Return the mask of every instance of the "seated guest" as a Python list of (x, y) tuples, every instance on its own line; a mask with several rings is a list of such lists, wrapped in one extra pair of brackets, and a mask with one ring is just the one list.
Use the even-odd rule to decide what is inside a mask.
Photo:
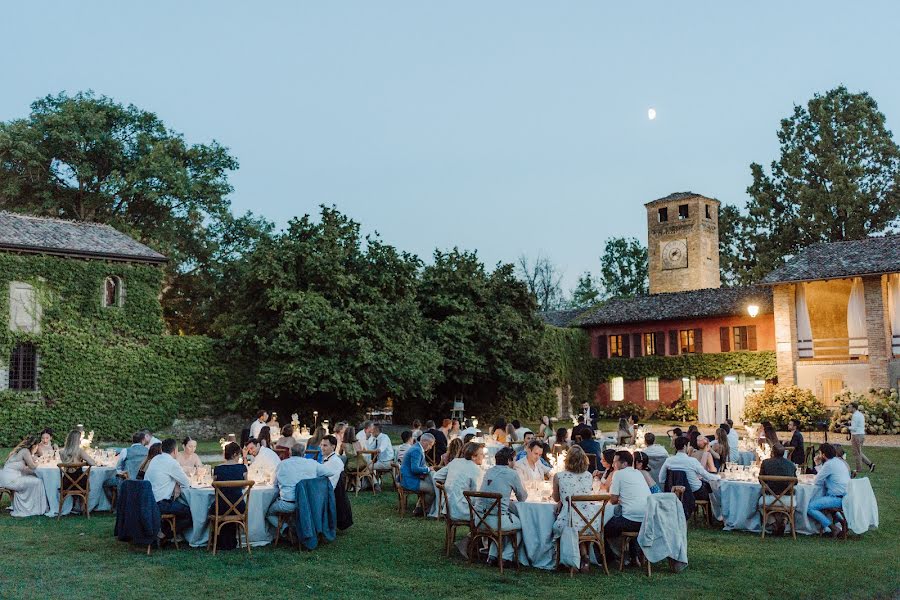
[(452, 426), (452, 419), (446, 418), (442, 420), (443, 421), (438, 431), (442, 432), (447, 440), (448, 444), (451, 438), (450, 433)]
[(551, 419), (546, 415), (541, 417), (539, 429), (537, 436), (538, 439), (545, 441), (549, 440), (555, 433), (553, 429), (553, 424)]
[(366, 449), (368, 446), (368, 439), (372, 431), (373, 422), (368, 420), (361, 423), (360, 427), (356, 433), (356, 438), (361, 444), (361, 449)]
[[(620, 451), (615, 454), (614, 462), (616, 473), (609, 491), (610, 495), (609, 504), (621, 506), (621, 514), (612, 517), (605, 525), (606, 551), (610, 557), (611, 548), (608, 539), (617, 537), (624, 532), (639, 532), (645, 515), (648, 499), (651, 493), (644, 476), (633, 468), (633, 457), (628, 451)], [(635, 539), (630, 546), (630, 555), (633, 564), (637, 559), (637, 544)]]
[(360, 451), (366, 449), (359, 440), (354, 427), (348, 426), (345, 432), (345, 437), (342, 446), (346, 459), (345, 469), (349, 472), (356, 472), (368, 465), (365, 460), (365, 455), (361, 454)]
[(36, 448), (34, 455), (37, 456), (53, 456), (58, 448), (53, 442), (53, 429), (49, 428), (44, 428), (40, 434), (40, 442)]
[[(278, 513), (290, 513), (292, 518), (296, 507), (295, 489), (298, 482), (305, 479), (312, 479), (319, 476), (330, 477), (331, 471), (316, 461), (304, 457), (305, 447), (301, 444), (297, 444), (291, 450), (291, 457), (279, 463), (275, 470), (275, 486), (279, 495), (273, 500), (267, 512), (267, 519), (274, 529), (278, 524)], [(293, 523), (293, 518), (289, 519)]]
[[(559, 537), (564, 528), (569, 526), (570, 513), (569, 500), (571, 496), (592, 494), (593, 477), (588, 470), (588, 458), (582, 449), (576, 445), (567, 452), (563, 471), (558, 472), (553, 476), (552, 493), (553, 500), (557, 502), (557, 516), (553, 527), (554, 537)], [(576, 508), (589, 519), (598, 511), (599, 506), (591, 510), (591, 503), (580, 502), (576, 504)], [(580, 544), (581, 564), (581, 572), (587, 572), (589, 568), (588, 549), (588, 544)], [(586, 525), (585, 520), (576, 512), (571, 515), (572, 525), (578, 532)], [(600, 527), (596, 520), (594, 526)]]
[(640, 451), (636, 451), (633, 455), (634, 465), (634, 469), (643, 476), (652, 494), (660, 493), (661, 490), (658, 484), (651, 475), (648, 455), (644, 452)]
[(682, 437), (686, 437), (682, 429), (678, 427), (674, 427), (666, 432), (669, 437), (673, 441), (678, 438)]
[(147, 456), (150, 436), (143, 430), (133, 434), (132, 439), (132, 444), (129, 448), (121, 450), (119, 453), (116, 469), (119, 472), (127, 473), (129, 479), (137, 479), (138, 471), (145, 460)]
[(401, 445), (398, 447), (397, 452), (396, 462), (402, 463), (403, 457), (405, 453), (410, 447), (413, 440), (413, 432), (409, 430), (401, 432)]
[(257, 418), (250, 424), (249, 429), (250, 431), (249, 436), (252, 438), (258, 439), (261, 430), (266, 424), (268, 420), (268, 412), (264, 410), (259, 410), (257, 413)]
[(588, 456), (592, 454), (596, 457), (598, 462), (602, 453), (602, 447), (600, 443), (593, 439), (593, 431), (589, 428), (586, 427), (581, 430), (581, 440), (577, 443)]
[(521, 439), (517, 435), (515, 426), (510, 422), (506, 427), (506, 433), (505, 435), (506, 439), (506, 443), (509, 443), (518, 441)]
[[(238, 443), (230, 442), (223, 449), (224, 462), (213, 469), (213, 477), (215, 481), (242, 481), (247, 479), (247, 467), (240, 462), (241, 456), (241, 449)], [(226, 550), (235, 549), (237, 545), (237, 526), (231, 523), (223, 526), (219, 534), (217, 545), (219, 549)], [(224, 488), (221, 493), (232, 502), (238, 501), (244, 492), (242, 488)], [(244, 511), (243, 500), (236, 505), (238, 511)]]
[(148, 447), (154, 444), (161, 444), (161, 440), (155, 437), (151, 431), (149, 430), (145, 430), (146, 433), (149, 438)]
[(294, 428), (290, 423), (281, 428), (281, 436), (275, 443), (276, 447), (291, 448), (297, 444), (297, 440), (293, 437)]
[(332, 435), (326, 435), (321, 442), (322, 453), (323, 459), (321, 464), (328, 473), (328, 476), (332, 484), (333, 489), (337, 489), (341, 474), (344, 470), (345, 466), (343, 462), (336, 453), (337, 441), (336, 437)]
[(789, 458), (792, 462), (798, 465), (805, 464), (804, 439), (800, 429), (800, 422), (796, 419), (791, 419), (788, 424), (788, 430), (791, 432), (792, 436), (788, 446), (795, 448)]
[[(319, 452), (319, 462), (321, 462), (321, 441), (326, 434), (324, 427), (320, 426), (315, 429), (315, 430), (313, 435), (308, 439), (306, 446), (306, 450), (308, 453)], [(373, 443), (372, 437), (367, 437), (366, 443), (369, 449), (374, 449), (369, 445)]]
[(257, 441), (260, 446), (267, 448), (272, 448), (273, 445), (271, 437), (271, 431), (268, 425), (264, 425), (260, 430), (259, 436), (257, 437)]
[(138, 469), (137, 475), (137, 479), (141, 480), (145, 479), (146, 470), (153, 459), (161, 454), (162, 450), (162, 443), (155, 443), (150, 445), (147, 454)]
[(562, 450), (568, 450), (570, 445), (570, 441), (568, 437), (568, 432), (565, 427), (561, 427), (556, 430), (555, 436), (551, 436), (548, 442), (552, 449), (557, 445), (562, 446)]
[(416, 441), (423, 433), (421, 421), (415, 418), (412, 423), (412, 428), (411, 432), (413, 441)]
[(642, 451), (649, 457), (668, 457), (669, 455), (666, 448), (656, 443), (656, 436), (652, 433), (649, 432), (644, 434), (645, 447)]
[(260, 470), (263, 472), (274, 472), (278, 465), (281, 461), (277, 454), (270, 448), (260, 445), (258, 441), (254, 438), (250, 438), (245, 445), (243, 452), (245, 464), (249, 463), (252, 468)]
[(67, 435), (64, 447), (60, 452), (60, 462), (69, 464), (78, 463), (84, 463), (91, 466), (95, 466), (96, 464), (81, 445), (82, 437), (82, 433), (79, 429), (74, 429)]
[(683, 437), (675, 438), (676, 455), (667, 458), (660, 471), (660, 482), (665, 486), (666, 479), (669, 471), (684, 471), (688, 482), (695, 499), (708, 500), (711, 488), (708, 482), (720, 480), (718, 475), (711, 473), (703, 467), (697, 459), (686, 454), (689, 443), (687, 439)]
[(831, 533), (834, 538), (841, 533), (840, 526), (836, 524), (832, 530), (830, 519), (822, 511), (823, 509), (842, 508), (843, 498), (847, 492), (851, 477), (850, 472), (845, 463), (836, 458), (835, 448), (830, 444), (822, 443), (819, 448), (821, 466), (818, 468), (814, 483), (817, 492), (808, 504), (807, 515), (821, 525), (823, 533)]
[(525, 440), (525, 433), (531, 433), (533, 436), (533, 432), (528, 428), (523, 425), (517, 420), (513, 420), (512, 424), (515, 430), (517, 440)]
[(600, 492), (605, 493), (610, 489), (615, 472), (615, 459), (616, 451), (610, 448), (608, 448), (601, 453), (600, 458), (600, 462), (602, 469), (595, 472), (594, 475), (600, 477), (599, 486)]
[[(190, 487), (189, 480), (175, 458), (177, 450), (177, 441), (171, 438), (167, 438), (160, 445), (160, 454), (153, 459), (147, 466), (144, 479), (151, 483), (154, 498), (161, 514), (175, 514), (176, 522), (175, 531), (170, 532), (173, 538), (191, 526), (192, 520), (190, 509), (187, 504), (178, 500), (182, 490)], [(165, 533), (160, 531), (160, 539), (165, 538)]]
[(370, 440), (370, 444), (369, 449), (379, 451), (375, 459), (374, 470), (380, 470), (387, 471), (391, 470), (394, 457), (394, 452), (392, 443), (388, 435), (382, 431), (381, 425), (375, 424), (373, 427), (373, 434)]
[(447, 433), (447, 435), (450, 440), (461, 437), (461, 430), (460, 423), (458, 419), (451, 419), (451, 425)]
[(491, 430), (491, 434), (495, 441), (502, 443), (506, 443), (506, 430), (507, 424), (504, 418), (500, 417), (494, 424)]
[(458, 457), (464, 445), (462, 438), (455, 438), (450, 440), (447, 451), (442, 455), (438, 467), (442, 468), (447, 465), (453, 460)]
[(593, 429), (589, 426), (585, 424), (585, 419), (583, 415), (579, 415), (577, 419), (577, 423), (573, 429), (571, 434), (572, 436), (572, 443), (577, 443), (581, 439), (586, 439), (585, 431), (590, 431), (593, 438)]
[(11, 500), (11, 516), (16, 517), (26, 517), (42, 515), (48, 512), (49, 506), (43, 481), (35, 475), (36, 463), (34, 459), (35, 453), (40, 442), (40, 438), (36, 436), (28, 436), (12, 449), (8, 456), (3, 468), (0, 472), (0, 486), (15, 492)]
[(628, 422), (625, 418), (620, 418), (618, 422), (618, 427), (615, 436), (618, 445), (624, 445), (631, 441), (633, 437), (633, 432)]
[[(514, 494), (518, 502), (527, 500), (528, 495), (517, 472), (511, 467), (514, 460), (514, 451), (510, 448), (501, 448), (495, 455), (495, 466), (487, 470), (483, 476), (480, 491), (483, 492), (500, 494), (501, 498), (499, 507), (501, 529), (505, 531), (515, 531), (521, 529), (521, 522), (517, 516), (509, 512), (510, 495)], [(494, 501), (492, 500), (478, 498), (475, 506), (477, 510), (486, 511)], [(492, 517), (490, 521), (492, 527), (496, 527), (496, 522)], [(504, 549), (509, 548), (511, 556), (511, 547), (504, 545)]]
[(545, 465), (541, 460), (544, 450), (542, 442), (533, 439), (526, 444), (525, 453), (521, 459), (517, 458), (515, 462), (515, 469), (524, 483), (530, 481), (543, 481), (549, 479), (551, 469)]
[(342, 449), (344, 433), (348, 425), (346, 422), (338, 422), (333, 429), (331, 434), (336, 438), (337, 442), (337, 446), (335, 452), (339, 456), (343, 454), (343, 449)]
[[(762, 461), (759, 474), (761, 476), (771, 476), (796, 477), (796, 465), (792, 462), (784, 457), (783, 453), (773, 446), (771, 449), (771, 457)], [(777, 512), (774, 516), (775, 521), (774, 528), (774, 533), (779, 536), (784, 534), (785, 528), (785, 515)], [(768, 482), (767, 485), (774, 495), (781, 494), (789, 485), (784, 482)], [(770, 505), (775, 502), (775, 496), (766, 496), (765, 500), (761, 497), (759, 501), (760, 505), (764, 501)], [(780, 504), (787, 505), (789, 501), (787, 497), (783, 497)]]
[(706, 437), (699, 435), (694, 435), (689, 446), (689, 455), (698, 460), (705, 469), (711, 473), (716, 473), (718, 470), (715, 465), (713, 455), (709, 448), (709, 442)]
[(449, 442), (443, 430), (435, 426), (435, 422), (431, 420), (427, 420), (425, 425), (426, 427), (426, 433), (429, 433), (434, 439), (433, 447), (435, 448), (434, 453), (438, 458), (446, 452)]
[(535, 436), (532, 432), (528, 431), (524, 435), (522, 447), (516, 454), (515, 460), (518, 461), (524, 458), (527, 452), (527, 447), (531, 442), (535, 440)]
[(433, 474), (433, 481), (444, 483), (448, 504), (447, 510), (451, 519), (462, 520), (467, 520), (469, 516), (468, 504), (462, 492), (477, 490), (482, 478), (482, 471), (480, 466), (483, 462), (484, 457), (482, 444), (471, 442), (464, 446), (460, 456), (450, 461), (447, 465)]
[(775, 429), (770, 421), (762, 421), (762, 434), (758, 441), (761, 443), (768, 443), (770, 446), (779, 448), (784, 453), (784, 446), (777, 437)]
[(728, 461), (731, 454), (726, 430), (719, 426), (715, 433), (715, 441), (710, 444), (712, 456), (716, 467), (719, 471), (723, 470)]
[(203, 464), (196, 452), (197, 445), (197, 441), (188, 436), (183, 439), (182, 446), (183, 450), (177, 455), (176, 459), (182, 467), (185, 473), (190, 473), (203, 465)]
[(699, 434), (699, 429), (697, 425), (689, 425), (688, 429), (686, 434), (689, 438), (692, 433), (696, 433)]
[(855, 474), (846, 460), (846, 455), (844, 450), (841, 444), (834, 443), (836, 444), (832, 444), (835, 450), (836, 458), (837, 459), (844, 463), (844, 464), (851, 473), (852, 478)]
[[(430, 433), (424, 433), (417, 442), (405, 454), (401, 467), (401, 484), (404, 488), (420, 492), (421, 497), (427, 513), (435, 496), (435, 492), (431, 477), (431, 471), (426, 464), (425, 455), (435, 444), (434, 436)], [(421, 507), (417, 507), (414, 511), (414, 516), (421, 516), (423, 512)]]
[(736, 463), (739, 462), (739, 454), (740, 450), (739, 445), (739, 435), (731, 419), (727, 419), (723, 425), (723, 429), (727, 427), (726, 431), (729, 444), (729, 457), (728, 462)]

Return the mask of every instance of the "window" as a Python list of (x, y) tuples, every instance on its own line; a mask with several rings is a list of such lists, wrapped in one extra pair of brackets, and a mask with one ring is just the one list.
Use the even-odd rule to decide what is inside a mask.
[(122, 279), (116, 275), (105, 279), (103, 293), (103, 307), (121, 307), (124, 303), (124, 287)]
[(756, 338), (756, 333), (755, 326), (738, 326), (732, 328), (733, 351), (754, 351), (757, 349)]
[(682, 394), (685, 399), (692, 400), (694, 399), (694, 389), (696, 381), (694, 377), (684, 377), (681, 382), (682, 384)]
[(680, 353), (695, 353), (695, 341), (694, 330), (690, 330), (680, 330), (679, 334), (680, 338)]
[(37, 353), (33, 343), (17, 343), (14, 347), (11, 356), (9, 366), (9, 388), (13, 390), (22, 391), (33, 391), (37, 389)]
[(667, 208), (663, 207), (658, 209), (658, 219), (660, 223), (668, 221), (668, 217)]
[(609, 357), (624, 357), (623, 340), (623, 335), (610, 335), (609, 338)]
[(656, 333), (643, 333), (643, 342), (644, 356), (651, 356), (656, 355)]
[(645, 379), (645, 401), (659, 401), (659, 377), (649, 377)]
[(686, 203), (685, 205), (679, 205), (678, 209), (679, 215), (679, 219), (682, 220), (689, 218), (689, 207)]
[(624, 381), (622, 377), (613, 377), (610, 381), (610, 397), (612, 401), (624, 401)]
[(706, 219), (712, 219), (710, 207), (707, 203), (707, 205), (705, 205), (705, 215)]

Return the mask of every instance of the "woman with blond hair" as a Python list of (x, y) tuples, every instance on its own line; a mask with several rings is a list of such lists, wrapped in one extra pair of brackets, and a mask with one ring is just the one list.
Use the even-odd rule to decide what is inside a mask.
[(60, 452), (60, 461), (67, 464), (78, 463), (84, 463), (91, 466), (95, 466), (96, 464), (81, 445), (82, 437), (82, 432), (77, 429), (70, 431), (66, 438), (64, 447)]
[(457, 437), (450, 440), (447, 451), (441, 457), (439, 468), (441, 468), (447, 465), (461, 454), (464, 444), (463, 439)]
[(2, 470), (0, 470), (0, 486), (15, 492), (12, 502), (12, 510), (11, 515), (15, 517), (25, 517), (42, 515), (48, 512), (49, 508), (43, 481), (34, 474), (37, 466), (34, 460), (34, 455), (41, 440), (36, 436), (27, 436), (10, 452)]
[[(592, 494), (593, 475), (588, 471), (589, 460), (585, 452), (578, 446), (572, 446), (567, 454), (564, 466), (565, 470), (555, 474), (553, 478), (552, 498), (557, 502), (558, 515), (554, 524), (554, 536), (558, 538), (561, 534), (564, 528), (569, 526), (570, 513), (569, 504), (569, 498), (573, 496)], [(599, 508), (598, 504), (587, 502), (575, 503), (579, 511), (590, 519)], [(587, 572), (589, 568), (588, 544), (583, 544), (579, 547), (581, 555), (581, 572)], [(583, 518), (573, 511), (571, 525), (579, 532), (586, 524)]]

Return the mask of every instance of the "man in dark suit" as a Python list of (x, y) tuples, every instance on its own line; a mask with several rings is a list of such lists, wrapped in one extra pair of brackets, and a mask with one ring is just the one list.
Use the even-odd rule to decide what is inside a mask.
[(795, 448), (789, 458), (794, 464), (801, 465), (805, 463), (804, 440), (800, 428), (799, 420), (795, 419), (791, 419), (788, 425), (788, 429), (792, 434), (790, 441), (787, 445)]
[(585, 419), (585, 424), (590, 426), (592, 430), (597, 430), (598, 413), (597, 408), (590, 406), (589, 402), (586, 401), (582, 403), (582, 414)]
[[(778, 447), (773, 446), (771, 452), (771, 457), (762, 461), (759, 474), (762, 476), (771, 476), (796, 477), (796, 465), (790, 460), (784, 458), (783, 453)], [(779, 536), (784, 535), (786, 526), (785, 515), (777, 512), (774, 516), (774, 534)], [(768, 484), (771, 491), (776, 494), (782, 493), (787, 487), (787, 483), (777, 482), (773, 482)], [(765, 500), (770, 503), (774, 502), (774, 496), (767, 496)], [(785, 504), (789, 501), (786, 496), (783, 503)], [(766, 526), (765, 522), (761, 525)], [(764, 501), (761, 497), (760, 501)]]

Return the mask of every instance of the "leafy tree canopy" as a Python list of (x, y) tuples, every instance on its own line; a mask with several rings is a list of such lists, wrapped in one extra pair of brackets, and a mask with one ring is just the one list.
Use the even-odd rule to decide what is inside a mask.
[(601, 259), (601, 276), (605, 294), (609, 297), (629, 297), (648, 294), (649, 288), (648, 263), (648, 251), (637, 238), (614, 237), (607, 239)]

